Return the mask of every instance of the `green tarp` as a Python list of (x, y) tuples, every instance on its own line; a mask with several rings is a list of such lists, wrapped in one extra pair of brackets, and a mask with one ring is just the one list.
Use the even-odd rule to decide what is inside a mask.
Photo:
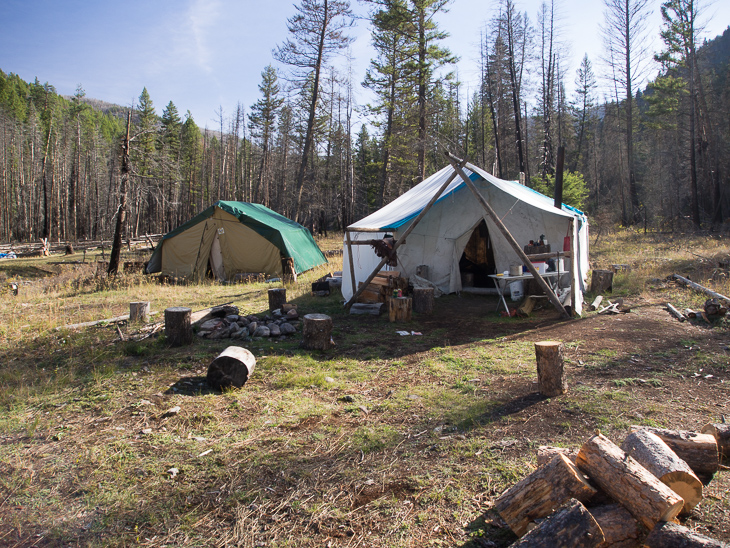
[(160, 272), (173, 276), (202, 278), (207, 270), (210, 259), (212, 264), (217, 256), (222, 261), (226, 276), (229, 280), (238, 272), (259, 272), (282, 275), (281, 258), (291, 259), (298, 274), (327, 262), (308, 230), (297, 223), (259, 204), (229, 201), (219, 201), (176, 229), (165, 235), (156, 248), (148, 264), (147, 273)]

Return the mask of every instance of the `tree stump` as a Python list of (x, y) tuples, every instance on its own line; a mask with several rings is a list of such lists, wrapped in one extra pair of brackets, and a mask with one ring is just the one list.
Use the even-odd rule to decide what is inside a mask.
[(286, 288), (275, 288), (273, 289), (269, 289), (268, 292), (269, 309), (272, 313), (275, 310), (280, 309), (286, 302)]
[(715, 438), (717, 443), (721, 458), (730, 460), (730, 423), (720, 423), (714, 424), (710, 423), (702, 427), (701, 433), (713, 435)]
[(331, 335), (333, 324), (332, 320), (329, 316), (322, 314), (308, 314), (303, 317), (304, 321), (302, 330), (303, 338), (301, 345), (304, 348), (312, 350), (329, 350), (333, 345)]
[(583, 475), (574, 464), (563, 455), (559, 454), (552, 459), (549, 463), (524, 478), (503, 493), (495, 503), (495, 509), (515, 533), (520, 536), (526, 532), (531, 523), (550, 514), (553, 510), (572, 498), (587, 502), (596, 494), (596, 490), (584, 479)]
[(602, 530), (605, 538), (605, 544), (602, 546), (619, 546), (622, 548), (638, 548), (640, 545), (639, 540), (640, 532), (639, 527), (637, 522), (629, 512), (625, 508), (618, 504), (613, 503), (589, 508), (590, 512)]
[(165, 335), (168, 341), (171, 346), (181, 346), (191, 344), (193, 340), (193, 332), (191, 322), (191, 309), (184, 307), (170, 307), (165, 310)]
[(627, 436), (621, 446), (622, 450), (635, 459), (662, 482), (683, 498), (684, 502), (683, 513), (690, 513), (695, 506), (703, 499), (703, 485), (689, 466), (672, 451), (668, 445), (657, 436), (647, 430), (636, 430)]
[(393, 298), (388, 298), (388, 304), (389, 318), (390, 322), (403, 322), (410, 321), (412, 316), (412, 299), (409, 297), (397, 297)]
[(432, 314), (434, 307), (434, 289), (429, 287), (430, 288), (414, 288), (412, 299), (412, 307), (414, 312), (425, 314)]
[(606, 292), (606, 291), (611, 292), (614, 272), (610, 270), (593, 270), (591, 280), (591, 289), (592, 293), (599, 294)]
[(565, 375), (563, 357), (563, 347), (562, 343), (555, 341), (544, 341), (535, 343), (538, 381), (538, 389), (541, 394), (550, 397), (556, 396), (562, 394), (568, 390), (567, 382)]
[(727, 546), (719, 541), (695, 532), (683, 526), (673, 523), (667, 522), (657, 524), (645, 540), (643, 545), (647, 548), (722, 548)]
[(207, 381), (210, 386), (216, 389), (221, 390), (233, 387), (239, 388), (243, 386), (254, 371), (256, 360), (253, 354), (248, 350), (244, 348), (235, 346), (230, 346), (219, 355), (210, 363), (207, 374)]
[(520, 539), (511, 545), (512, 548), (553, 548), (558, 547), (589, 548), (601, 546), (605, 539), (603, 532), (595, 519), (582, 503), (574, 499), (572, 499), (565, 504)]
[(147, 302), (130, 302), (130, 310), (129, 319), (130, 323), (143, 322), (147, 322), (150, 314), (150, 302), (146, 301)]
[(631, 431), (645, 429), (655, 434), (665, 442), (680, 458), (686, 462), (699, 479), (705, 482), (709, 481), (719, 469), (719, 455), (717, 439), (710, 434), (706, 434), (686, 431), (640, 426), (630, 426)]
[(682, 509), (684, 504), (683, 499), (617, 446), (600, 433), (592, 437), (581, 447), (576, 460), (578, 467), (594, 481), (608, 495), (627, 509), (639, 521), (650, 530), (658, 521), (666, 521), (674, 519)]

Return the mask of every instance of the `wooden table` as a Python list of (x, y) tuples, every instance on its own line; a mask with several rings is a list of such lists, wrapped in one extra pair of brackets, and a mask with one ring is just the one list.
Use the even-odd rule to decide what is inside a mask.
[[(535, 278), (531, 273), (522, 274), (522, 275), (515, 276), (500, 274), (489, 275), (490, 278), (494, 279), (498, 289), (500, 300), (498, 303), (496, 310), (499, 311), (500, 305), (504, 305), (505, 311), (510, 312), (504, 296), (504, 291), (508, 284), (515, 281), (524, 280), (530, 280)], [(550, 286), (554, 291), (558, 287), (560, 272), (554, 271), (552, 272), (547, 272), (540, 275)]]

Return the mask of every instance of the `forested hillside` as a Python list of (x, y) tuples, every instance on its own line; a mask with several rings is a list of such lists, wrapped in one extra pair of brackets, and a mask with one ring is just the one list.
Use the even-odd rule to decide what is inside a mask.
[[(648, 0), (608, 1), (604, 28), (605, 60), (585, 58), (576, 74), (567, 74), (552, 1), (543, 3), (539, 14), (520, 13), (512, 0), (501, 0), (501, 8), (481, 38), (481, 80), (477, 90), (466, 90), (452, 69), (457, 57), (474, 53), (448, 51), (434, 17), (447, 3), (435, 0), (394, 0), (370, 2), (373, 58), (362, 82), (354, 81), (351, 72), (337, 70), (333, 59), (352, 43), (347, 31), (354, 21), (347, 0), (303, 0), (289, 23), (289, 38), (273, 51), (271, 63), (262, 68), (258, 100), (251, 106), (236, 105), (228, 118), (221, 107), (218, 127), (202, 129), (170, 100), (162, 109), (144, 88), (134, 108), (131, 147), (132, 175), (128, 195), (128, 235), (167, 232), (218, 199), (260, 202), (315, 229), (339, 229), (381, 207), (445, 164), (444, 149), (466, 157), (502, 178), (524, 180), (539, 191), (550, 192), (560, 146), (565, 148), (568, 189), (564, 201), (584, 209), (599, 222), (667, 229), (720, 226), (730, 214), (727, 177), (730, 170), (730, 31), (700, 45), (694, 5), (690, 0), (670, 0), (663, 4), (664, 27), (648, 30), (642, 25)], [(0, 241), (25, 241), (43, 237), (62, 240), (111, 238), (119, 202), (121, 149), (128, 109), (86, 98), (81, 84), (72, 98), (59, 96), (51, 83), (25, 82), (15, 74), (0, 72)], [(662, 34), (663, 52), (646, 52), (642, 44), (649, 32)], [(644, 87), (644, 75), (659, 62), (660, 75)], [(357, 87), (367, 88), (369, 104), (356, 105)], [(368, 124), (353, 124), (356, 108), (366, 116)]]

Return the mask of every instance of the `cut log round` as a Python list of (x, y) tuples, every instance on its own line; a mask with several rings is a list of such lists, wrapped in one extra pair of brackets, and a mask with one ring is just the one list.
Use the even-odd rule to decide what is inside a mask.
[(638, 426), (630, 426), (631, 431), (645, 429), (657, 435), (683, 460), (687, 463), (694, 472), (704, 483), (708, 482), (719, 469), (719, 454), (717, 441), (714, 436), (690, 431), (673, 430), (661, 428)]
[(684, 513), (690, 513), (695, 506), (703, 499), (703, 487), (701, 482), (686, 462), (678, 457), (674, 451), (660, 438), (647, 430), (637, 430), (628, 435), (622, 444), (621, 448), (677, 494), (684, 500)]
[(254, 370), (256, 362), (254, 355), (248, 350), (244, 348), (235, 346), (231, 346), (227, 348), (210, 363), (207, 374), (207, 381), (210, 386), (219, 390), (233, 387), (240, 388), (247, 382)]
[(544, 395), (550, 397), (556, 396), (564, 393), (567, 389), (567, 382), (565, 375), (563, 357), (563, 347), (562, 343), (555, 341), (544, 341), (535, 343), (536, 360), (537, 364), (538, 388), (539, 392)]
[(603, 299), (603, 295), (598, 295), (591, 304), (590, 306), (590, 310), (593, 311), (597, 310), (599, 306)]
[(503, 493), (496, 501), (495, 509), (517, 536), (523, 535), (534, 520), (545, 517), (558, 507), (573, 498), (583, 501), (589, 501), (597, 491), (585, 479), (583, 475), (574, 464), (563, 455), (559, 453), (545, 466), (540, 468), (524, 478)]
[(269, 311), (273, 311), (281, 308), (286, 302), (286, 288), (274, 288), (268, 290)]
[(394, 298), (388, 298), (388, 304), (389, 318), (390, 322), (405, 322), (411, 320), (412, 312), (412, 299), (409, 297), (398, 297)]
[(129, 319), (130, 323), (141, 322), (147, 322), (150, 314), (150, 302), (130, 302), (130, 314)]
[(730, 424), (721, 423), (717, 424), (709, 423), (701, 428), (701, 433), (711, 435), (715, 437), (717, 443), (721, 458), (730, 460)]
[(165, 310), (165, 335), (168, 342), (171, 346), (181, 346), (191, 344), (193, 340), (193, 332), (191, 322), (191, 309), (184, 307), (170, 307)]
[(682, 509), (684, 504), (683, 499), (617, 446), (600, 433), (592, 437), (581, 447), (576, 461), (579, 468), (584, 472), (604, 491), (616, 501), (621, 504), (639, 521), (648, 528), (652, 528), (657, 522), (674, 519)]
[(560, 547), (583, 548), (597, 547), (602, 545), (605, 538), (600, 526), (591, 514), (579, 500), (571, 499), (519, 540), (512, 544), (512, 548), (518, 547), (523, 548), (551, 548)]
[(434, 307), (434, 289), (429, 287), (430, 288), (414, 288), (412, 297), (413, 301), (412, 305), (415, 312), (423, 314), (432, 314)]
[(606, 292), (606, 291), (611, 292), (614, 272), (610, 270), (593, 270), (591, 280), (591, 291), (596, 294), (600, 294)]
[(332, 340), (331, 335), (333, 324), (331, 317), (323, 314), (308, 314), (303, 317), (304, 321), (302, 332), (303, 338), (301, 345), (304, 348), (312, 350), (329, 350), (332, 346)]
[(637, 548), (641, 545), (639, 541), (640, 533), (638, 523), (630, 513), (622, 506), (615, 503), (589, 508), (591, 513), (603, 532), (605, 540), (601, 547), (630, 548)]
[(537, 462), (538, 468), (547, 464), (558, 454), (561, 454), (567, 457), (571, 462), (575, 463), (578, 451), (578, 449), (572, 449), (549, 446), (539, 446), (537, 453)]
[(697, 533), (679, 524), (667, 522), (657, 524), (645, 540), (643, 545), (648, 548), (726, 548), (727, 545), (709, 537)]

